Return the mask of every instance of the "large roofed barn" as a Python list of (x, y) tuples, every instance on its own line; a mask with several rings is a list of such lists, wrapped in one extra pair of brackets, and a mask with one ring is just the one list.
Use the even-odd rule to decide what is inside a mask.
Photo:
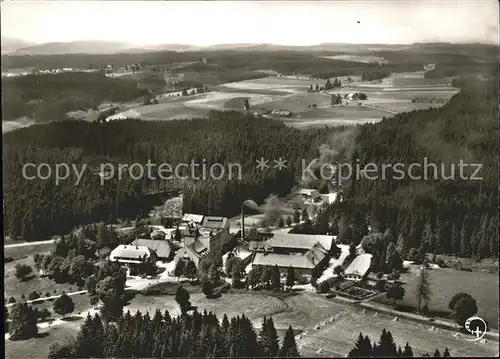
[(132, 245), (119, 245), (112, 251), (109, 257), (110, 261), (116, 261), (121, 263), (130, 264), (139, 264), (143, 263), (148, 260), (154, 260), (157, 254), (152, 250), (146, 246)]
[(311, 276), (316, 271), (322, 270), (329, 260), (329, 252), (335, 237), (322, 235), (313, 235), (291, 234), (274, 233), (273, 237), (266, 241), (254, 241), (249, 244), (249, 249), (256, 252), (251, 266), (278, 266), (281, 272), (286, 272), (290, 266), (300, 275), (306, 275)]
[(137, 246), (146, 247), (155, 252), (159, 260), (167, 260), (170, 258), (172, 251), (169, 243), (165, 240), (138, 239), (135, 239), (131, 244), (132, 246), (136, 245)]

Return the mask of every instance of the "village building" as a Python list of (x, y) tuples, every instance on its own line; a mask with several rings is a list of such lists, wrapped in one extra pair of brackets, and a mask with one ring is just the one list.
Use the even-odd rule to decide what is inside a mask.
[(147, 263), (155, 264), (158, 258), (154, 250), (151, 249), (146, 246), (132, 245), (119, 245), (110, 253), (109, 260), (123, 264), (127, 267), (127, 276), (138, 272), (143, 265)]
[(204, 217), (205, 216), (197, 214), (185, 213), (182, 218), (182, 222), (183, 222), (186, 224), (194, 224), (200, 226), (202, 224)]
[(147, 247), (155, 253), (157, 260), (163, 261), (165, 262), (170, 260), (173, 253), (173, 251), (168, 241), (166, 240), (141, 239), (136, 239), (130, 244), (133, 246)]
[(307, 203), (313, 203), (320, 199), (321, 199), (321, 195), (317, 190), (313, 189), (301, 189), (299, 192), (300, 197)]
[(179, 260), (190, 261), (194, 261), (196, 268), (198, 268), (200, 260), (208, 254), (210, 250), (210, 240), (214, 238), (208, 238), (204, 236), (201, 236), (195, 239), (193, 238), (186, 238), (184, 247), (178, 250), (174, 258), (176, 264)]
[(158, 230), (153, 230), (150, 234), (150, 238), (156, 240), (164, 240), (166, 239), (166, 235), (165, 232)]
[(366, 278), (368, 274), (371, 265), (371, 261), (372, 255), (365, 253), (357, 256), (347, 268), (344, 273), (344, 278), (348, 280), (355, 281), (360, 281)]
[(253, 260), (253, 251), (252, 251), (244, 246), (239, 246), (234, 249), (234, 250), (223, 255), (222, 259), (223, 263), (223, 270), (226, 271), (226, 263), (227, 259), (231, 256), (235, 256), (241, 259), (245, 267), (247, 273), (250, 269), (252, 260)]
[(190, 260), (194, 262), (197, 268), (201, 259), (206, 256), (209, 252), (219, 248), (230, 241), (233, 237), (229, 231), (229, 222), (227, 218), (221, 217), (205, 216), (199, 229), (199, 237), (190, 236), (184, 238), (184, 246), (176, 254), (174, 259), (175, 263), (179, 260)]
[(253, 250), (255, 254), (252, 262), (252, 266), (277, 266), (282, 274), (285, 275), (289, 267), (293, 268), (297, 275), (311, 277), (319, 274), (327, 265), (330, 258), (329, 251), (334, 242), (334, 237), (322, 235), (310, 235), (279, 233), (275, 233), (273, 237), (266, 241), (253, 241), (249, 243), (249, 250)]

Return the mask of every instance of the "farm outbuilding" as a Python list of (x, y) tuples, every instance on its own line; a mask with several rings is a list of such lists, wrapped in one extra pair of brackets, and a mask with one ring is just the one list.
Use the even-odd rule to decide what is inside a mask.
[(349, 280), (359, 281), (365, 278), (369, 272), (370, 267), (371, 265), (371, 261), (372, 255), (365, 253), (366, 254), (361, 254), (356, 257), (345, 271), (345, 278)]

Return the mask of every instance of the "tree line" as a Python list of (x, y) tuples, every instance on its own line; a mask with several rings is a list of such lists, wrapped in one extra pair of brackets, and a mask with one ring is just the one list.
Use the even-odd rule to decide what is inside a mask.
[[(54, 123), (7, 133), (4, 139), (5, 197), (5, 231), (13, 238), (21, 237), (27, 240), (43, 239), (54, 234), (67, 233), (79, 225), (104, 221), (111, 223), (120, 218), (134, 219), (139, 214), (146, 213), (159, 199), (156, 194), (179, 184), (183, 187), (184, 211), (194, 213), (231, 216), (239, 212), (242, 201), (251, 198), (261, 203), (271, 192), (283, 197), (295, 183), (295, 176), (300, 170), (302, 156), (313, 158), (318, 144), (328, 135), (319, 129), (302, 131), (288, 127), (277, 121), (229, 112), (210, 114), (208, 119), (199, 119), (162, 122), (149, 122), (130, 120), (99, 124), (78, 121)], [(152, 173), (156, 180), (150, 180), (146, 175), (140, 180), (134, 180), (125, 172), (122, 179), (112, 178), (101, 185), (101, 178), (98, 174), (100, 163), (93, 158), (101, 158), (103, 162), (122, 163), (141, 163), (145, 166), (148, 159), (154, 164), (168, 163), (174, 167), (180, 163), (214, 164), (219, 162), (227, 169), (231, 163), (240, 163), (242, 178), (230, 178), (199, 180), (193, 179), (180, 183), (161, 179), (156, 171)], [(75, 174), (56, 186), (52, 180), (26, 180), (20, 177), (23, 165), (29, 163), (65, 163), (78, 166), (89, 164), (79, 183)], [(280, 171), (273, 169), (263, 172), (256, 169), (255, 164), (260, 157), (273, 158), (290, 158), (286, 169)], [(190, 170), (181, 168), (180, 175), (191, 176)], [(194, 175), (201, 176), (201, 171)]]
[[(414, 353), (412, 348), (407, 342), (404, 349), (397, 346), (390, 330), (388, 331), (384, 328), (382, 331), (380, 338), (378, 342), (372, 342), (368, 336), (364, 336), (361, 332), (352, 350), (349, 352), (348, 357), (353, 358), (369, 358), (373, 357), (392, 358), (402, 357), (403, 358), (414, 357)], [(446, 346), (442, 355), (437, 348), (433, 354), (433, 357), (450, 357), (449, 349)], [(431, 356), (427, 353), (422, 353), (421, 356), (427, 357)]]
[(93, 318), (89, 314), (76, 337), (70, 337), (65, 341), (52, 344), (50, 348), (48, 358), (78, 358), (111, 357), (129, 358), (138, 357), (184, 357), (188, 358), (207, 357), (299, 357), (293, 331), (289, 326), (281, 345), (272, 318), (263, 318), (261, 331), (256, 330), (251, 321), (244, 315), (229, 319), (225, 314), (221, 320), (211, 312), (184, 314), (178, 317), (172, 317), (168, 311), (162, 312), (158, 309), (152, 317), (147, 313), (138, 312), (132, 316), (129, 312), (123, 314), (116, 323), (105, 323), (97, 313)]
[(26, 116), (40, 122), (66, 119), (66, 112), (80, 110), (97, 109), (97, 106), (106, 101), (115, 102), (130, 101), (138, 98), (144, 94), (143, 90), (138, 89), (135, 82), (121, 79), (111, 79), (100, 73), (69, 72), (57, 74), (33, 74), (2, 79), (3, 88), (2, 97), (3, 120), (14, 120), (20, 117)]

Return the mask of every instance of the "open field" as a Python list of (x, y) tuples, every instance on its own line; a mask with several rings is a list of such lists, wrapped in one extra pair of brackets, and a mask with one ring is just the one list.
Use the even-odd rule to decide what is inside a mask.
[(6, 264), (4, 279), (4, 294), (6, 298), (14, 297), (18, 303), (21, 299), (19, 298), (24, 294), (27, 300), (29, 294), (34, 290), (44, 297), (47, 292), (51, 295), (57, 295), (62, 293), (62, 291), (68, 292), (78, 291), (78, 287), (76, 285), (72, 285), (68, 283), (63, 284), (59, 284), (48, 278), (35, 276), (31, 279), (24, 281), (19, 281), (15, 276), (15, 270), (8, 268)]
[(18, 341), (5, 340), (5, 359), (25, 359), (29, 358), (38, 359), (44, 359), (48, 357), (49, 349), (50, 345), (57, 341), (61, 341), (70, 336), (77, 336), (78, 330), (74, 323), (68, 322), (63, 324), (43, 329), (39, 329), (39, 336), (28, 340)]
[[(313, 293), (303, 292), (297, 295), (281, 298), (264, 293), (249, 291), (238, 291), (224, 294), (218, 299), (208, 299), (201, 293), (191, 293), (191, 302), (200, 311), (204, 310), (211, 311), (220, 316), (227, 312), (228, 317), (244, 314), (251, 319), (256, 327), (260, 327), (262, 316), (272, 316), (277, 329), (284, 329), (290, 325), (300, 333), (296, 338), (302, 355), (313, 356), (345, 356), (353, 346), (360, 331), (378, 341), (383, 328), (391, 330), (398, 344), (403, 346), (408, 341), (413, 348), (415, 353), (432, 352), (438, 347), (441, 352), (447, 345), (452, 354), (463, 356), (494, 355), (498, 350), (492, 341), (483, 344), (467, 342), (463, 337), (458, 338), (454, 337), (455, 332), (439, 329), (429, 333), (431, 326), (402, 319), (395, 322), (392, 317), (380, 314), (375, 315), (371, 312), (364, 313), (360, 308), (333, 300), (329, 300), (322, 296)], [(137, 295), (127, 308), (133, 313), (137, 310), (143, 311), (168, 310), (173, 316), (180, 313), (173, 296), (147, 296)], [(322, 353), (315, 352), (322, 347)], [(317, 324), (320, 328), (315, 330)], [(333, 317), (334, 321), (329, 320)]]
[(325, 58), (335, 60), (341, 60), (354, 62), (369, 63), (383, 63), (388, 62), (382, 57), (367, 55), (366, 56), (360, 55), (336, 55), (334, 56), (323, 56), (323, 58)]
[(2, 121), (2, 133), (4, 133), (17, 129), (30, 126), (34, 124), (36, 122), (35, 121), (26, 117), (22, 117), (24, 118), (19, 118), (15, 120), (9, 121)]
[[(206, 116), (210, 110), (242, 109), (243, 100), (248, 98), (251, 109), (262, 108), (292, 111), (292, 118), (281, 118), (286, 124), (300, 128), (332, 126), (377, 122), (384, 117), (391, 117), (396, 112), (403, 112), (440, 106), (450, 99), (459, 90), (450, 86), (451, 79), (425, 79), (423, 71), (411, 73), (397, 73), (379, 81), (361, 82), (359, 76), (353, 76), (350, 84), (346, 77), (340, 78), (344, 86), (338, 89), (330, 90), (325, 93), (307, 93), (309, 86), (324, 85), (326, 81), (305, 78), (271, 76), (237, 82), (218, 84), (214, 87), (212, 92), (187, 96), (164, 97), (159, 99), (160, 103), (155, 105), (140, 106), (138, 102), (120, 105), (121, 109), (118, 113), (128, 111), (136, 117), (148, 120), (163, 120), (197, 118)], [(364, 103), (381, 108), (367, 108), (353, 104), (348, 106), (330, 107), (330, 94), (339, 94), (343, 97), (352, 92), (364, 92), (368, 98)], [(26, 118), (3, 124), (3, 132), (30, 125), (34, 122)], [(433, 102), (411, 102), (417, 98), (427, 98), (437, 100)], [(140, 72), (133, 75), (123, 75), (124, 79), (131, 76), (140, 77)], [(318, 105), (316, 109), (311, 108), (313, 104)], [(153, 76), (160, 76), (157, 72)]]
[[(489, 325), (493, 328), (498, 329), (499, 288), (498, 279), (499, 275), (481, 272), (466, 272), (448, 268), (430, 269), (430, 275), (432, 295), (428, 308), (432, 311), (436, 311), (445, 313), (449, 313), (448, 304), (452, 297), (459, 292), (464, 292), (468, 293), (474, 297), (478, 306), (478, 316), (488, 321)], [(401, 280), (406, 282), (405, 286), (406, 292), (404, 299), (399, 303), (402, 305), (417, 308), (417, 303), (416, 290), (418, 279), (417, 273), (413, 270), (408, 273), (403, 274)], [(392, 304), (384, 295), (376, 300), (378, 302)]]
[(4, 257), (21, 258), (29, 256), (36, 253), (45, 253), (50, 251), (53, 246), (52, 242), (48, 243), (34, 245), (31, 245), (11, 247), (4, 247)]
[[(345, 356), (352, 348), (360, 332), (370, 337), (371, 341), (378, 341), (383, 328), (390, 330), (397, 345), (404, 347), (407, 341), (412, 347), (415, 356), (420, 356), (428, 351), (431, 355), (436, 348), (443, 352), (444, 348), (448, 347), (452, 356), (460, 356), (473, 357), (498, 355), (498, 343), (490, 341), (483, 343), (466, 341), (464, 337), (454, 337), (455, 332), (446, 330), (438, 329), (431, 331), (432, 326), (401, 319), (393, 322), (393, 317), (371, 312), (364, 313), (360, 310), (353, 309), (345, 310), (333, 315), (335, 319), (333, 323), (328, 321), (317, 330), (311, 330), (296, 338), (300, 353), (304, 356), (319, 356), (338, 357)], [(317, 353), (320, 348), (322, 353)]]

